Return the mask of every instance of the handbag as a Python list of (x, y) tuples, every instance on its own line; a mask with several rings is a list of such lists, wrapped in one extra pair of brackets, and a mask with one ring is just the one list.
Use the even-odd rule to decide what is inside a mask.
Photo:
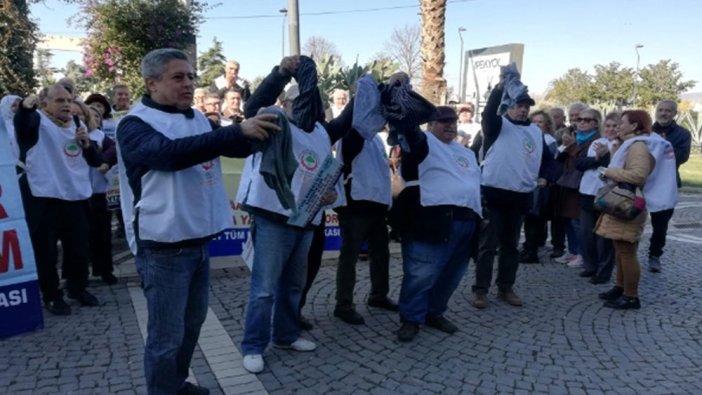
[(609, 184), (599, 189), (595, 197), (594, 204), (595, 209), (611, 215), (617, 218), (625, 220), (632, 220), (645, 210), (645, 199), (641, 188), (632, 184), (626, 183), (618, 183), (616, 184)]

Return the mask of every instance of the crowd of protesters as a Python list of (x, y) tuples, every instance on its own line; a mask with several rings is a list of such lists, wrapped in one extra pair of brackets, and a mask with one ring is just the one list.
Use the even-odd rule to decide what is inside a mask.
[[(677, 103), (669, 99), (656, 105), (654, 122), (646, 111), (635, 109), (604, 114), (582, 102), (569, 106), (567, 125), (563, 108), (532, 111), (535, 104), (515, 69), (506, 68), (476, 123), (473, 103), (436, 107), (412, 90), (407, 74), (397, 73), (384, 83), (363, 77), (352, 94), (339, 88), (331, 93), (332, 103), (322, 103), (314, 61), (304, 56), (285, 57), (252, 93), (248, 82), (239, 77), (239, 62), (227, 62), (225, 74), (208, 89), (194, 88), (194, 70), (181, 50), (159, 49), (145, 55), (141, 67), (146, 94), (132, 104), (127, 86), (116, 85), (109, 96), (94, 92), (82, 100), (68, 78), (25, 98), (6, 94), (0, 103), (0, 119), (9, 130), (45, 308), (54, 315), (71, 314), (60, 287), (59, 262), (67, 296), (86, 306), (99, 306), (99, 300), (87, 290), (90, 271), (109, 285), (117, 283), (112, 264), (112, 209), (117, 211), (143, 283), (149, 318), (144, 364), (149, 393), (207, 394), (207, 389), (186, 382), (190, 360), (207, 312), (209, 280), (208, 240), (233, 225), (218, 157), (247, 158), (236, 201), (252, 215), (253, 268), (242, 343), (243, 366), (253, 374), (265, 370), (263, 355), (267, 345), (309, 353), (317, 346), (299, 335), (313, 325), (300, 314), (320, 265), (324, 238), (323, 208), (338, 211), (342, 242), (337, 271), (335, 317), (353, 326), (366, 323), (355, 307), (356, 261), (367, 244), (371, 285), (365, 304), (399, 314), (398, 341), (411, 342), (423, 325), (451, 334), (460, 329), (445, 316), (451, 297), (474, 259), (473, 307), (487, 309), (495, 259), (497, 297), (513, 307), (525, 304), (514, 288), (519, 265), (551, 262), (581, 269), (579, 275), (593, 284), (608, 284), (616, 272), (613, 288), (598, 295), (607, 308), (640, 309), (638, 247), (648, 215), (653, 228), (648, 251), (648, 271), (660, 273), (668, 224), (675, 208), (680, 180), (678, 169), (690, 157), (691, 133), (676, 123)], [(629, 220), (597, 210), (595, 203), (599, 191), (610, 184), (642, 193), (648, 208)], [(305, 224), (294, 223), (299, 208), (330, 156), (343, 165), (337, 186), (319, 193)], [(403, 275), (398, 302), (389, 298), (389, 235), (401, 242)], [(119, 179), (120, 207), (110, 207), (107, 196), (114, 176)]]

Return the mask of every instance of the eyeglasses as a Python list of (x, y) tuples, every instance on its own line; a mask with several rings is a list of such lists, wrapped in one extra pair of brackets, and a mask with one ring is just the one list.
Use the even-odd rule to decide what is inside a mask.
[(575, 119), (577, 120), (575, 121), (580, 122), (592, 122), (596, 120), (592, 118), (579, 118), (581, 117)]

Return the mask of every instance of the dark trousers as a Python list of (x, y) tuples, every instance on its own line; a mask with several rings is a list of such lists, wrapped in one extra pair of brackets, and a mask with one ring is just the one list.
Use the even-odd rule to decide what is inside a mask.
[(668, 227), (669, 222), (673, 215), (675, 209), (670, 209), (651, 213), (650, 214), (651, 218), (652, 232), (650, 239), (649, 256), (659, 257), (663, 255), (663, 249), (665, 246)]
[(107, 201), (104, 193), (92, 195), (90, 199), (90, 258), (92, 265), (92, 272), (94, 276), (99, 276), (113, 273), (111, 222), (111, 213), (107, 208)]
[(371, 284), (369, 299), (384, 300), (389, 292), (389, 239), (385, 215), (359, 215), (348, 212), (341, 212), (339, 216), (342, 240), (336, 278), (336, 302), (337, 308), (353, 308), (353, 296), (356, 279), (356, 264), (363, 242), (368, 241), (370, 278)]
[(322, 217), (322, 221), (320, 225), (314, 229), (313, 238), (308, 254), (307, 263), (308, 261), (306, 278), (306, 282), (302, 292), (299, 309), (302, 310), (302, 309), (306, 303), (308, 293), (316, 277), (321, 266), (322, 256), (324, 251), (325, 233), (325, 216), (323, 213)]
[(539, 246), (543, 245), (548, 236), (547, 227), (547, 221), (543, 216), (526, 215), (524, 219), (524, 226), (525, 240), (523, 248), (526, 253), (531, 253), (536, 254)]
[[(610, 278), (615, 265), (615, 258), (613, 245), (611, 240), (606, 238), (601, 237), (594, 233), (594, 228), (601, 214), (600, 212), (590, 208), (586, 208), (581, 205), (580, 222), (580, 250), (585, 271), (594, 272), (595, 276), (606, 279)], [(588, 200), (592, 200), (591, 196)]]
[(480, 235), (479, 255), (476, 264), (476, 281), (472, 292), (487, 293), (492, 281), (494, 259), (499, 247), (498, 266), (498, 272), (496, 283), (499, 289), (506, 291), (511, 289), (515, 281), (519, 263), (518, 245), (524, 213), (518, 210), (501, 207), (489, 207), (487, 218), (489, 222)]
[(66, 288), (69, 293), (76, 294), (86, 289), (88, 282), (88, 245), (87, 241), (89, 236), (88, 211), (88, 200), (68, 201), (50, 198), (40, 198), (32, 196), (24, 178), (20, 184), (22, 192), (24, 209), (34, 252), (39, 284), (43, 299), (46, 303), (62, 297), (62, 292), (59, 288), (59, 277), (57, 268), (58, 258), (57, 242), (61, 239), (63, 251), (63, 272), (66, 278)]
[(550, 232), (551, 230), (551, 243), (554, 251), (565, 251), (566, 232), (568, 220), (569, 219), (555, 215), (554, 216), (551, 221)]

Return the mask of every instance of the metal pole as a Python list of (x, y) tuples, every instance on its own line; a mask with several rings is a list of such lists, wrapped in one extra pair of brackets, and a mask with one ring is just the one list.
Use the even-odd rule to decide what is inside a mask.
[(288, 18), (289, 30), (290, 52), (291, 55), (300, 55), (300, 45), (299, 22), (299, 15), (298, 0), (288, 0)]
[(463, 74), (464, 70), (463, 67), (464, 45), (464, 41), (462, 36), (462, 32), (466, 31), (466, 29), (462, 27), (458, 27), (458, 32), (460, 40), (460, 53), (459, 76), (459, 84), (458, 88), (459, 94), (459, 103), (463, 103), (465, 99), (465, 96), (463, 84)]
[(278, 11), (283, 14), (282, 25), (282, 53), (281, 58), (286, 56), (285, 55), (285, 24), (287, 17), (288, 10), (285, 8), (283, 8)]
[(636, 66), (636, 73), (634, 83), (633, 107), (637, 107), (637, 103), (638, 99), (637, 94), (639, 75), (639, 69), (640, 59), (639, 48), (641, 48), (644, 46), (641, 44), (635, 44), (635, 49), (637, 57)]

